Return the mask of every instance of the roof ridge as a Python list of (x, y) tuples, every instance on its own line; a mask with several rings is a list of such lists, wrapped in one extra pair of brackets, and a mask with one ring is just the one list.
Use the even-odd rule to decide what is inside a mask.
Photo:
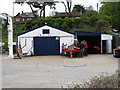
[(16, 35), (19, 36), (28, 32), (33, 31), (36, 29), (40, 28), (44, 26), (48, 26), (62, 31), (72, 34), (74, 34), (68, 31), (63, 30), (59, 28), (52, 26), (48, 24), (44, 24), (42, 25), (41, 25), (37, 27), (32, 29), (19, 34)]

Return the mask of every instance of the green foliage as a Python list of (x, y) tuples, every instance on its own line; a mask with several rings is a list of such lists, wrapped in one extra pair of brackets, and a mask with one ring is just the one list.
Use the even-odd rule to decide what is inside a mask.
[(2, 42), (6, 43), (5, 44), (2, 48), (3, 49), (8, 50), (8, 36), (7, 29), (6, 25), (2, 25)]
[[(108, 21), (104, 20), (99, 20), (97, 23), (97, 27), (96, 25), (97, 31), (105, 32), (107, 32), (108, 29), (109, 31), (110, 27), (108, 26), (110, 26)], [(103, 30), (104, 30), (105, 31), (103, 31)]]
[(120, 30), (120, 2), (104, 2), (106, 3), (101, 3), (103, 4), (101, 8), (100, 9), (100, 13), (101, 15), (105, 15), (109, 17), (110, 17), (110, 22), (113, 27), (119, 30)]
[[(32, 21), (29, 21), (25, 23), (21, 23), (17, 25), (15, 22), (14, 29), (15, 29), (14, 32), (15, 30), (14, 34), (16, 34), (16, 32), (20, 33), (21, 33), (21, 29), (23, 31), (27, 31), (34, 28), (39, 27), (39, 26), (44, 24), (47, 23), (49, 25), (51, 25), (55, 27), (60, 28), (67, 31), (73, 32), (73, 30), (85, 30), (96, 31), (96, 26), (99, 18), (97, 15), (89, 17), (84, 17), (84, 16), (80, 18), (69, 18), (67, 17), (63, 19), (61, 18), (54, 19), (52, 18), (38, 18)], [(19, 29), (16, 27), (20, 27)], [(18, 29), (17, 31), (16, 30), (16, 29)]]
[(100, 14), (111, 16), (111, 15), (115, 15), (118, 11), (118, 7), (119, 3), (117, 2), (103, 2), (105, 3), (101, 3), (103, 4), (102, 7), (101, 6), (99, 13), (100, 11)]
[[(14, 35), (19, 34), (25, 31), (27, 31), (40, 26), (46, 23), (49, 25), (59, 28), (60, 28), (67, 31), (73, 32), (73, 30), (82, 30), (95, 31), (106, 32), (107, 28), (109, 27), (109, 23), (106, 21), (104, 20), (108, 20), (109, 22), (109, 18), (107, 16), (103, 17), (105, 16), (100, 17), (97, 15), (93, 15), (89, 17), (87, 16), (83, 16), (79, 18), (69, 18), (67, 17), (63, 19), (64, 18), (55, 18), (57, 19), (51, 18), (39, 18), (39, 17), (31, 21), (29, 21), (25, 23), (15, 22), (14, 25)], [(105, 23), (105, 25), (101, 25), (105, 27), (101, 27), (99, 26), (103, 23)]]
[(82, 5), (77, 4), (79, 5), (74, 5), (72, 12), (80, 12), (84, 13), (85, 11), (85, 7)]
[(6, 50), (7, 52), (8, 48), (8, 39), (9, 38), (6, 37), (2, 38), (2, 41), (5, 43), (3, 47), (2, 45), (2, 49)]
[(77, 12), (79, 11), (75, 8), (73, 8), (72, 12)]
[(2, 35), (1, 37), (2, 33), (2, 19), (0, 17), (0, 38), (2, 38)]
[(83, 16), (85, 16), (89, 17), (97, 15), (97, 12), (93, 10), (86, 10), (83, 14)]

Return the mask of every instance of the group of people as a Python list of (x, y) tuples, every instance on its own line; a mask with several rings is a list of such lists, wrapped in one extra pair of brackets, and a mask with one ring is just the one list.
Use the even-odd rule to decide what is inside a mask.
[[(79, 43), (78, 41), (76, 41), (74, 43), (75, 46), (80, 48), (80, 57), (87, 56), (88, 56), (88, 45), (86, 41), (84, 40)], [(67, 44), (62, 43), (62, 50), (64, 50), (67, 45)]]
[[(84, 40), (82, 41), (81, 41), (80, 45), (79, 42), (75, 42), (74, 45), (80, 48), (80, 55), (81, 57), (89, 55), (88, 54), (88, 45), (86, 41)], [(22, 50), (21, 43), (19, 43), (18, 50), (18, 56), (21, 60), (22, 54)], [(62, 50), (64, 50), (67, 45), (67, 44), (62, 43)]]

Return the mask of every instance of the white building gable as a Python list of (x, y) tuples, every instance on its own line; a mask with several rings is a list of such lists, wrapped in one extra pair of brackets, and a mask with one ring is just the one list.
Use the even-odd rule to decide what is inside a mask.
[[(25, 32), (21, 34), (18, 35), (18, 46), (20, 42), (21, 43), (23, 55), (25, 52), (27, 55), (31, 55), (31, 51), (34, 55), (34, 37), (56, 37), (56, 41), (58, 38), (60, 41), (60, 47), (59, 45), (60, 49), (60, 54), (62, 51), (62, 46), (61, 48), (62, 44), (63, 43), (68, 45), (66, 46), (73, 44), (74, 42), (74, 35), (68, 32), (67, 32), (55, 27), (47, 25), (42, 25), (44, 26), (41, 26), (37, 28), (31, 30), (27, 32)], [(46, 32), (47, 30), (47, 33), (44, 33), (44, 30)]]
[[(72, 36), (74, 35), (67, 32), (63, 31), (59, 29), (57, 29), (47, 25), (44, 26), (40, 27), (36, 29), (34, 29), (30, 31), (19, 36), (20, 37), (29, 37), (42, 36)], [(51, 33), (47, 34), (43, 34), (43, 30), (46, 30), (44, 29), (49, 29), (49, 32)]]

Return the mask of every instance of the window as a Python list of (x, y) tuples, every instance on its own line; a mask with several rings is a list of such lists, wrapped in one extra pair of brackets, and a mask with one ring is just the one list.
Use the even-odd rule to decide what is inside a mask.
[(23, 20), (24, 21), (25, 21), (24, 17)]
[(27, 18), (27, 20), (33, 20), (31, 18)]
[(19, 22), (20, 20), (20, 18), (16, 18), (16, 21)]
[(79, 17), (74, 17), (77, 18), (81, 18)]
[(50, 30), (48, 29), (43, 29), (43, 34), (50, 34)]

